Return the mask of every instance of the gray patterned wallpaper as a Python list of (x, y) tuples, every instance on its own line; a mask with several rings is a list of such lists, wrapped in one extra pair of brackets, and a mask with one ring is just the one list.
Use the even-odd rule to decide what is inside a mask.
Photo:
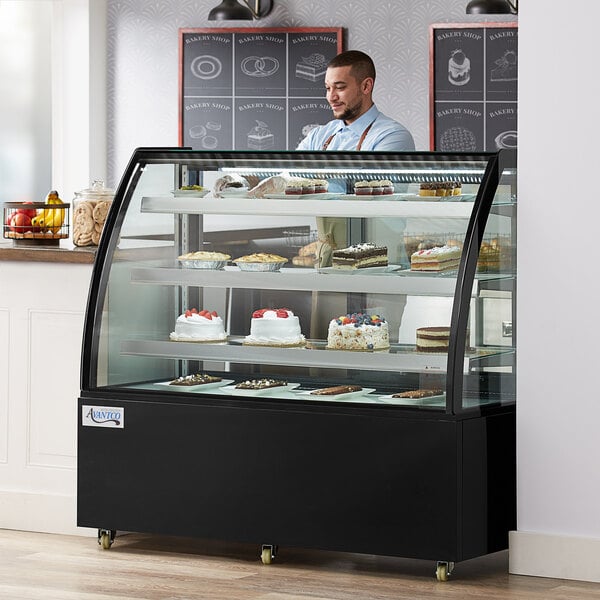
[[(466, 0), (274, 0), (274, 9), (268, 17), (259, 21), (240, 21), (220, 22), (207, 20), (208, 13), (220, 0), (108, 0), (108, 172), (110, 185), (115, 186), (134, 148), (141, 146), (177, 146), (178, 139), (178, 28), (183, 27), (344, 27), (344, 48), (365, 51), (373, 57), (378, 72), (374, 97), (380, 110), (406, 125), (413, 134), (418, 149), (427, 150), (429, 146), (429, 112), (428, 97), (429, 75), (429, 27), (431, 23), (482, 21), (465, 14)], [(486, 20), (513, 20), (514, 17), (490, 17)]]

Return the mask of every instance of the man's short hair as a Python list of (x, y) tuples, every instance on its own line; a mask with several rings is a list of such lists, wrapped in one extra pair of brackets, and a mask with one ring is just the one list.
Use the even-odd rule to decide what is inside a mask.
[(332, 58), (328, 64), (328, 68), (333, 67), (338, 67), (351, 66), (351, 74), (357, 81), (362, 82), (367, 76), (375, 80), (376, 72), (374, 63), (370, 56), (363, 52), (354, 50), (350, 50), (341, 53)]

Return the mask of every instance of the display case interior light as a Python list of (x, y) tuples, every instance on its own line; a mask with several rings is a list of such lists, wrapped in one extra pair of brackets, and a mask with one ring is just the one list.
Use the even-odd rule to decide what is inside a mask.
[[(343, 175), (364, 172), (370, 172), (375, 170), (381, 174), (402, 175), (406, 174), (415, 175), (423, 175), (434, 176), (438, 178), (443, 175), (454, 175), (458, 172), (467, 175), (475, 175), (480, 176), (484, 174), (484, 169), (464, 169), (460, 168), (450, 169), (396, 169), (364, 168), (361, 170), (356, 169), (334, 168), (314, 168), (310, 167), (310, 172), (316, 174), (338, 174)], [(266, 169), (259, 168), (241, 167), (236, 168), (230, 167), (223, 167), (219, 170), (225, 173), (235, 173), (239, 174), (243, 173), (252, 174), (264, 173)], [(294, 169), (286, 169), (284, 173), (292, 175), (299, 173), (306, 173), (308, 169), (304, 168), (298, 168)], [(277, 169), (267, 169), (271, 173)]]

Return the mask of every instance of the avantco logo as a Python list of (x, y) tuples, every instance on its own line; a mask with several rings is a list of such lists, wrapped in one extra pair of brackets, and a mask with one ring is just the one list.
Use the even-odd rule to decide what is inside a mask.
[(118, 428), (124, 428), (124, 408), (120, 407), (104, 407), (84, 405), (82, 407), (82, 425), (85, 426), (105, 427)]

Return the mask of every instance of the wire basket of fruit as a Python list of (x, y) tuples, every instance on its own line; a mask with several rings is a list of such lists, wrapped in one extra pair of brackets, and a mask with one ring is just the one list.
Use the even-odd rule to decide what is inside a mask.
[(45, 202), (8, 202), (3, 204), (3, 238), (8, 239), (13, 239), (16, 243), (29, 242), (56, 244), (61, 240), (69, 238), (69, 216), (70, 204), (62, 202), (57, 192), (53, 190), (48, 194)]

